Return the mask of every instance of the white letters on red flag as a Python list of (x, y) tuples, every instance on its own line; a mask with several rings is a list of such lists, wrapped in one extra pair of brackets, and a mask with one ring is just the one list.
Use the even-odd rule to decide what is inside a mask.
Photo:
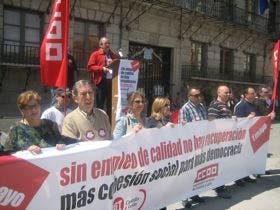
[(274, 85), (272, 93), (272, 99), (274, 102), (275, 105), (275, 101), (277, 93), (275, 92), (277, 92), (277, 88), (278, 80), (279, 71), (278, 67), (279, 68), (280, 55), (279, 51), (280, 53), (280, 40), (277, 40), (279, 41), (275, 44), (273, 52), (273, 58), (274, 74)]
[(66, 87), (67, 85), (68, 59), (67, 55), (68, 45), (68, 39), (69, 17), (69, 0), (55, 0), (53, 10), (48, 29), (45, 36), (41, 46), (40, 53), (41, 79), (43, 85), (49, 86), (62, 87)]

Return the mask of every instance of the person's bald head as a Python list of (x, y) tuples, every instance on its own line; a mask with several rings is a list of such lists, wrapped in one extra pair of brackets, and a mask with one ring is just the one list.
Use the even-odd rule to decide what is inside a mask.
[(222, 85), (218, 87), (217, 90), (217, 100), (221, 102), (226, 103), (229, 99), (230, 95), (230, 91), (228, 87), (224, 85)]

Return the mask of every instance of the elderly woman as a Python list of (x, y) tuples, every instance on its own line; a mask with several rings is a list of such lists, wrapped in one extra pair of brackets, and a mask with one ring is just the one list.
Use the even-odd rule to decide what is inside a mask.
[(114, 137), (115, 139), (119, 138), (124, 135), (131, 132), (137, 132), (142, 129), (146, 127), (146, 120), (144, 115), (143, 112), (145, 105), (145, 95), (137, 91), (133, 92), (129, 93), (127, 98), (128, 106), (128, 112), (126, 116), (122, 116), (117, 120), (114, 132)]
[(28, 150), (33, 153), (39, 154), (41, 152), (41, 148), (55, 146), (59, 149), (63, 149), (64, 145), (57, 124), (49, 120), (45, 119), (40, 119), (41, 113), (41, 98), (37, 92), (33, 91), (27, 91), (20, 94), (17, 99), (17, 105), (22, 115), (21, 120), (11, 127), (9, 135), (7, 140), (4, 146), (4, 150), (9, 151), (13, 151)]
[(156, 127), (159, 128), (166, 125), (172, 125), (174, 124), (170, 122), (170, 114), (171, 116), (170, 107), (170, 100), (166, 97), (156, 97), (152, 105), (151, 115), (148, 119), (147, 122), (147, 126), (148, 128), (152, 128)]

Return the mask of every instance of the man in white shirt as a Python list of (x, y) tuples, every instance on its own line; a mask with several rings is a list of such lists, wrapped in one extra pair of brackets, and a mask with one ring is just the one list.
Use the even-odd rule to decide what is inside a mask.
[[(55, 98), (56, 102), (55, 102), (54, 106), (51, 107), (45, 110), (42, 114), (41, 119), (48, 119), (58, 124), (59, 130), (61, 132), (63, 120), (64, 120), (65, 115), (66, 114), (70, 113), (72, 110), (68, 108), (67, 107), (71, 97), (70, 91), (67, 88), (66, 92), (63, 88), (57, 88), (55, 91)], [(66, 108), (66, 113), (65, 113), (64, 108), (65, 106)]]

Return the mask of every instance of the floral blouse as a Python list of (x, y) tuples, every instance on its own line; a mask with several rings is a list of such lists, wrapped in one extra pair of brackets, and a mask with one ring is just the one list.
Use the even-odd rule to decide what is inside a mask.
[(31, 145), (35, 145), (40, 147), (42, 148), (55, 146), (57, 144), (63, 144), (62, 138), (59, 132), (59, 131), (58, 127), (56, 123), (46, 119), (42, 119), (41, 122), (40, 126), (36, 127), (32, 127), (28, 125), (18, 122), (13, 126), (10, 129), (9, 135), (8, 138), (5, 143), (4, 148), (5, 151), (17, 151), (24, 150), (28, 149)]

